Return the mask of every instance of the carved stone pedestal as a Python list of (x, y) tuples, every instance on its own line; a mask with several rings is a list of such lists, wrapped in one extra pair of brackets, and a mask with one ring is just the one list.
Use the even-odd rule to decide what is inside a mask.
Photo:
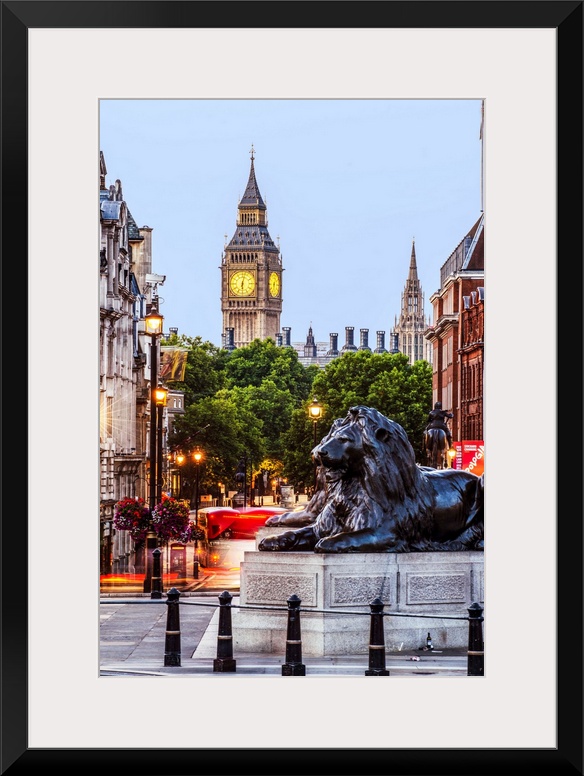
[[(478, 551), (417, 553), (369, 553), (321, 554), (310, 552), (245, 552), (241, 566), (240, 605), (260, 607), (256, 610), (234, 609), (232, 618), (234, 653), (255, 652), (284, 655), (286, 647), (287, 599), (295, 593), (301, 600), (301, 636), (303, 656), (313, 657), (368, 653), (370, 631), (370, 603), (378, 596), (385, 605), (384, 612), (391, 614), (383, 619), (386, 651), (412, 650), (424, 646), (429, 631), (435, 649), (464, 648), (468, 645), (468, 621), (449, 618), (468, 617), (468, 608), (474, 601), (483, 606), (484, 591), (483, 553)], [(257, 540), (278, 530), (263, 528), (258, 533)]]

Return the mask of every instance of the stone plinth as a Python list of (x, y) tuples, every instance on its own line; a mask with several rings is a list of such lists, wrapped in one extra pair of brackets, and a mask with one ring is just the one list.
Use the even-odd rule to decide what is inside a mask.
[[(235, 652), (256, 652), (285, 655), (287, 611), (271, 611), (272, 607), (287, 607), (287, 598), (295, 593), (301, 600), (302, 654), (308, 657), (367, 653), (369, 648), (370, 602), (378, 596), (385, 605), (384, 612), (396, 615), (384, 617), (385, 650), (417, 649), (425, 644), (427, 633), (431, 632), (434, 648), (465, 648), (468, 644), (468, 621), (447, 618), (468, 615), (468, 608), (474, 601), (484, 605), (483, 553), (478, 551), (415, 553), (366, 553), (260, 552), (246, 551), (241, 566), (240, 605), (258, 607), (258, 610), (234, 609), (232, 619)], [(257, 541), (283, 529), (263, 528), (258, 532)], [(417, 614), (431, 617), (408, 617)]]

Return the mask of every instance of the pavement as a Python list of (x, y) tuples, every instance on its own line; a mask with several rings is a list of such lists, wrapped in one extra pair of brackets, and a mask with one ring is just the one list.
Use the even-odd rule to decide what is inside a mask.
[[(161, 599), (151, 599), (150, 595), (126, 589), (115, 592), (102, 590), (100, 598), (100, 676), (175, 676), (200, 675), (220, 677), (251, 676), (281, 676), (286, 656), (261, 653), (234, 653), (235, 672), (213, 672), (214, 661), (217, 656), (219, 605), (219, 597), (224, 588), (212, 590), (212, 581), (203, 573), (200, 578), (178, 588), (181, 592), (179, 608), (180, 632), (180, 666), (164, 666), (167, 622), (166, 589)], [(465, 650), (438, 650), (428, 651), (420, 649), (400, 652), (386, 652), (386, 668), (391, 676), (417, 676), (422, 677), (467, 676), (467, 656)], [(369, 654), (301, 658), (306, 668), (306, 676), (364, 676), (369, 666)], [(233, 595), (232, 606), (239, 604), (239, 590), (228, 591)]]

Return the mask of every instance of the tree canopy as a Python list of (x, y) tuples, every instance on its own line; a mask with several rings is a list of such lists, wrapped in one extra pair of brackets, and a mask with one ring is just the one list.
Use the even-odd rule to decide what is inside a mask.
[(329, 363), (325, 369), (318, 374), (313, 383), (313, 391), (324, 406), (323, 421), (328, 429), (335, 418), (345, 416), (351, 406), (362, 405), (373, 407), (386, 416), (403, 426), (418, 457), (423, 453), (423, 434), (432, 397), (432, 367), (427, 361), (421, 360), (410, 365), (407, 356), (401, 353), (392, 354), (388, 353), (376, 354), (369, 351), (348, 352)]
[(178, 347), (187, 349), (187, 362), (185, 372), (185, 378), (183, 382), (172, 382), (172, 387), (180, 391), (184, 391), (185, 399), (185, 407), (202, 398), (212, 396), (225, 385), (225, 365), (229, 355), (227, 351), (216, 346), (208, 341), (203, 341), (200, 336), (193, 337), (173, 335), (163, 343), (163, 347)]
[[(423, 453), (423, 434), (432, 397), (432, 368), (427, 361), (419, 361), (411, 365), (404, 354), (376, 354), (369, 351), (348, 352), (333, 360), (323, 369), (313, 366), (303, 367), (294, 348), (276, 346), (273, 340), (255, 340), (249, 345), (230, 352), (202, 340), (183, 336), (167, 342), (189, 349), (184, 383), (175, 383), (175, 388), (185, 391), (185, 415), (177, 418), (168, 441), (170, 449), (191, 453), (198, 444), (205, 456), (199, 472), (200, 488), (215, 494), (218, 482), (224, 482), (228, 490), (234, 487), (234, 476), (239, 461), (245, 456), (254, 473), (263, 469), (273, 474), (283, 474), (297, 488), (312, 488), (314, 472), (311, 456), (315, 430), (317, 442), (325, 436), (335, 418), (344, 417), (351, 406), (361, 404), (373, 407), (403, 426), (420, 461)], [(314, 426), (308, 415), (308, 406), (315, 395), (323, 406), (323, 416)], [(196, 470), (192, 457), (183, 463), (183, 480), (192, 485)]]
[(225, 364), (225, 373), (228, 386), (244, 388), (251, 386), (260, 387), (265, 380), (272, 380), (278, 390), (288, 390), (295, 402), (300, 402), (307, 397), (313, 378), (313, 372), (308, 372), (299, 361), (297, 353), (293, 348), (276, 346), (273, 340), (269, 338), (262, 341), (258, 339), (254, 340), (250, 345), (237, 349), (231, 352)]
[(187, 489), (195, 483), (196, 465), (191, 454), (198, 447), (203, 454), (199, 472), (200, 493), (217, 492), (217, 483), (222, 482), (230, 489), (235, 488), (234, 479), (238, 461), (246, 455), (250, 460), (261, 461), (265, 455), (265, 446), (262, 435), (262, 421), (254, 415), (248, 406), (237, 402), (236, 398), (228, 391), (222, 390), (215, 396), (198, 400), (186, 409), (184, 416), (177, 418), (168, 442), (171, 449), (183, 451), (187, 456), (181, 468), (183, 486)]
[[(423, 434), (432, 397), (432, 367), (427, 361), (418, 361), (411, 365), (404, 354), (376, 354), (369, 351), (358, 351), (344, 354), (332, 361), (318, 373), (312, 384), (312, 392), (323, 405), (323, 418), (317, 422), (317, 443), (328, 432), (334, 420), (345, 416), (350, 407), (357, 405), (371, 406), (404, 427), (418, 460), (423, 457)], [(302, 410), (294, 411), (289, 429), (284, 438), (284, 473), (292, 480), (308, 484), (313, 482), (313, 466), (310, 455), (314, 442), (312, 421), (308, 417), (308, 401)]]

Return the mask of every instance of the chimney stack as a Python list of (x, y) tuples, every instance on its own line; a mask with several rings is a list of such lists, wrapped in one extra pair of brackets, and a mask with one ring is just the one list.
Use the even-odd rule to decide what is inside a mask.
[(338, 351), (338, 333), (329, 333), (330, 341), (330, 348), (326, 355), (330, 356), (338, 356), (339, 352)]
[(360, 331), (360, 343), (359, 350), (365, 350), (369, 351), (371, 350), (368, 345), (368, 334), (369, 330), (362, 328)]
[(345, 328), (345, 344), (342, 349), (344, 351), (357, 351), (357, 347), (354, 344), (353, 338), (354, 336), (354, 327), (350, 326)]
[(385, 347), (385, 331), (377, 331), (377, 344), (376, 348), (374, 352), (377, 353), (386, 353), (387, 351)]
[(226, 329), (225, 340), (225, 347), (228, 351), (232, 351), (235, 349), (234, 340), (234, 327), (229, 327)]

